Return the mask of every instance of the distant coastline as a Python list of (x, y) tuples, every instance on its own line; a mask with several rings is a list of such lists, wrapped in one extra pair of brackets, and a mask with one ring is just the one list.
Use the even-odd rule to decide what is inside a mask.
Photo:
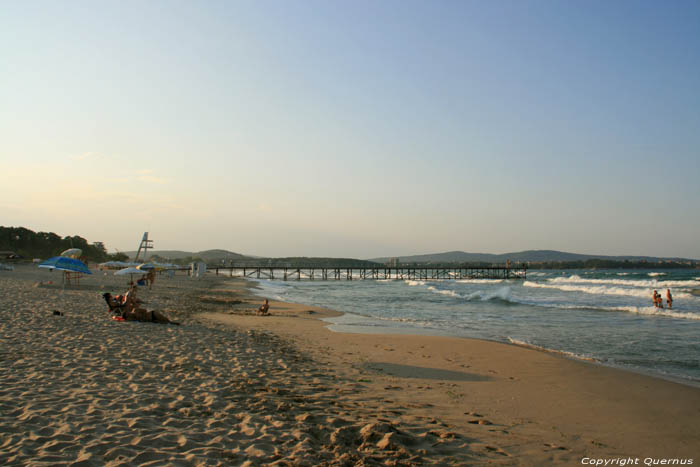
[[(241, 254), (221, 249), (212, 249), (195, 252), (172, 250), (150, 250), (149, 260), (186, 265), (192, 262), (204, 262), (211, 266), (242, 266), (247, 265), (281, 267), (335, 266), (340, 267), (383, 267), (388, 264), (409, 267), (455, 267), (466, 266), (479, 267), (505, 264), (509, 261), (513, 265), (525, 265), (533, 269), (700, 269), (700, 260), (674, 257), (589, 255), (549, 250), (529, 250), (502, 254), (470, 253), (459, 251), (432, 254), (364, 259), (329, 257), (264, 257)], [(94, 262), (110, 260), (122, 260), (135, 257), (137, 251), (130, 251), (108, 254), (104, 243), (97, 241), (91, 243), (79, 236), (62, 237), (52, 232), (35, 232), (23, 227), (0, 227), (0, 260), (22, 261), (37, 258), (45, 259), (56, 254), (63, 249), (79, 246), (87, 258)]]

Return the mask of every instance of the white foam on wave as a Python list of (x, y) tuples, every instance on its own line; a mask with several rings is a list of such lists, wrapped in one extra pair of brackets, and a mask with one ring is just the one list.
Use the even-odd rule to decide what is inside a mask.
[(509, 302), (516, 302), (511, 299), (511, 288), (508, 286), (504, 286), (492, 291), (477, 291), (472, 293), (465, 297), (469, 300), (475, 300), (488, 301), (498, 299)]
[(461, 280), (456, 280), (457, 283), (470, 284), (494, 284), (503, 282), (503, 279), (463, 279)]
[(426, 285), (426, 283), (425, 281), (413, 280), (406, 280), (405, 283), (410, 286), (422, 286)]
[[(524, 287), (559, 290), (569, 292), (580, 292), (589, 294), (602, 295), (630, 296), (651, 299), (652, 292), (651, 288), (647, 289), (636, 288), (614, 287), (603, 285), (579, 285), (566, 283), (562, 284), (553, 284), (539, 283), (528, 281), (523, 282)], [(673, 294), (677, 298), (687, 298), (692, 297), (689, 293), (677, 292)]]
[(481, 299), (485, 301), (495, 299), (500, 299), (506, 301), (511, 301), (511, 287), (505, 286), (491, 292), (488, 292), (482, 295)]
[(511, 294), (511, 288), (508, 286), (501, 287), (492, 291), (486, 291), (480, 290), (465, 294), (458, 293), (457, 291), (449, 289), (440, 289), (434, 286), (428, 286), (427, 290), (437, 294), (463, 299), (469, 301), (475, 300), (486, 301), (497, 299), (505, 301), (513, 301), (510, 296)]
[(608, 279), (584, 279), (577, 275), (573, 275), (568, 277), (559, 277), (546, 280), (551, 283), (560, 284), (566, 284), (570, 283), (577, 284), (604, 284), (619, 285), (631, 287), (663, 288), (696, 286), (698, 282), (689, 280), (677, 281), (642, 280)]
[(551, 353), (562, 355), (579, 360), (594, 362), (598, 361), (596, 358), (588, 356), (577, 354), (572, 352), (555, 349), (548, 348), (541, 346), (536, 345), (525, 341), (512, 338), (508, 336), (507, 338), (510, 343), (518, 346), (536, 350)]
[(454, 297), (463, 297), (462, 295), (457, 293), (456, 291), (450, 290), (445, 290), (437, 289), (437, 288), (433, 286), (429, 286), (428, 289), (429, 290), (435, 293)]
[(647, 276), (653, 277), (664, 276), (667, 274), (663, 272), (651, 272), (647, 274), (649, 275)]
[(681, 319), (700, 320), (700, 313), (690, 312), (682, 312), (666, 309), (661, 309), (651, 306), (647, 307), (625, 306), (607, 306), (585, 305), (563, 304), (548, 304), (538, 303), (535, 305), (549, 308), (553, 308), (567, 310), (596, 310), (606, 312), (625, 312), (651, 316), (660, 316), (671, 317)]
[(622, 276), (626, 276), (630, 274), (631, 273), (624, 272), (626, 273), (618, 273), (615, 275)]
[(622, 307), (613, 307), (617, 311), (621, 311), (651, 316), (662, 316), (675, 318), (679, 319), (700, 320), (700, 313), (686, 312), (681, 312), (668, 309), (662, 309), (651, 306), (649, 307), (644, 307), (624, 306)]

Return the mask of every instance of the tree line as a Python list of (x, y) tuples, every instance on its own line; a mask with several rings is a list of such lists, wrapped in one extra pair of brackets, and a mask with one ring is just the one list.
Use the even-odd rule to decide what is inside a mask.
[(112, 255), (108, 254), (103, 244), (99, 242), (91, 244), (84, 238), (76, 235), (62, 237), (52, 232), (36, 232), (23, 227), (8, 227), (0, 226), (0, 251), (11, 252), (18, 256), (18, 259), (31, 259), (35, 258), (46, 259), (50, 257), (57, 256), (62, 252), (71, 248), (78, 248), (82, 250), (82, 258), (91, 262), (102, 262), (110, 260), (122, 260), (127, 259), (126, 255), (119, 253)]

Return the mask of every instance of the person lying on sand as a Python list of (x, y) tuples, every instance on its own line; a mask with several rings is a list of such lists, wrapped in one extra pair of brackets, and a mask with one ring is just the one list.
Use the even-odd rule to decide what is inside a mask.
[(117, 312), (119, 316), (128, 321), (153, 322), (158, 323), (179, 325), (180, 323), (171, 320), (158, 310), (148, 310), (140, 306), (142, 302), (135, 297), (136, 288), (132, 287), (125, 295), (114, 297), (108, 293), (102, 294), (109, 305), (110, 310)]
[(269, 304), (268, 299), (265, 299), (264, 303), (258, 309), (256, 313), (258, 315), (266, 316), (270, 315), (269, 310)]

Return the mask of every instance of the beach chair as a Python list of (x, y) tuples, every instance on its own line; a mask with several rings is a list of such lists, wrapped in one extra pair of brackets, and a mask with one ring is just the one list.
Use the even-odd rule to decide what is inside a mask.
[(123, 317), (127, 307), (126, 300), (122, 303), (114, 303), (120, 301), (116, 299), (113, 301), (113, 297), (111, 293), (103, 293), (102, 295), (109, 307), (109, 312), (114, 314), (113, 317)]

